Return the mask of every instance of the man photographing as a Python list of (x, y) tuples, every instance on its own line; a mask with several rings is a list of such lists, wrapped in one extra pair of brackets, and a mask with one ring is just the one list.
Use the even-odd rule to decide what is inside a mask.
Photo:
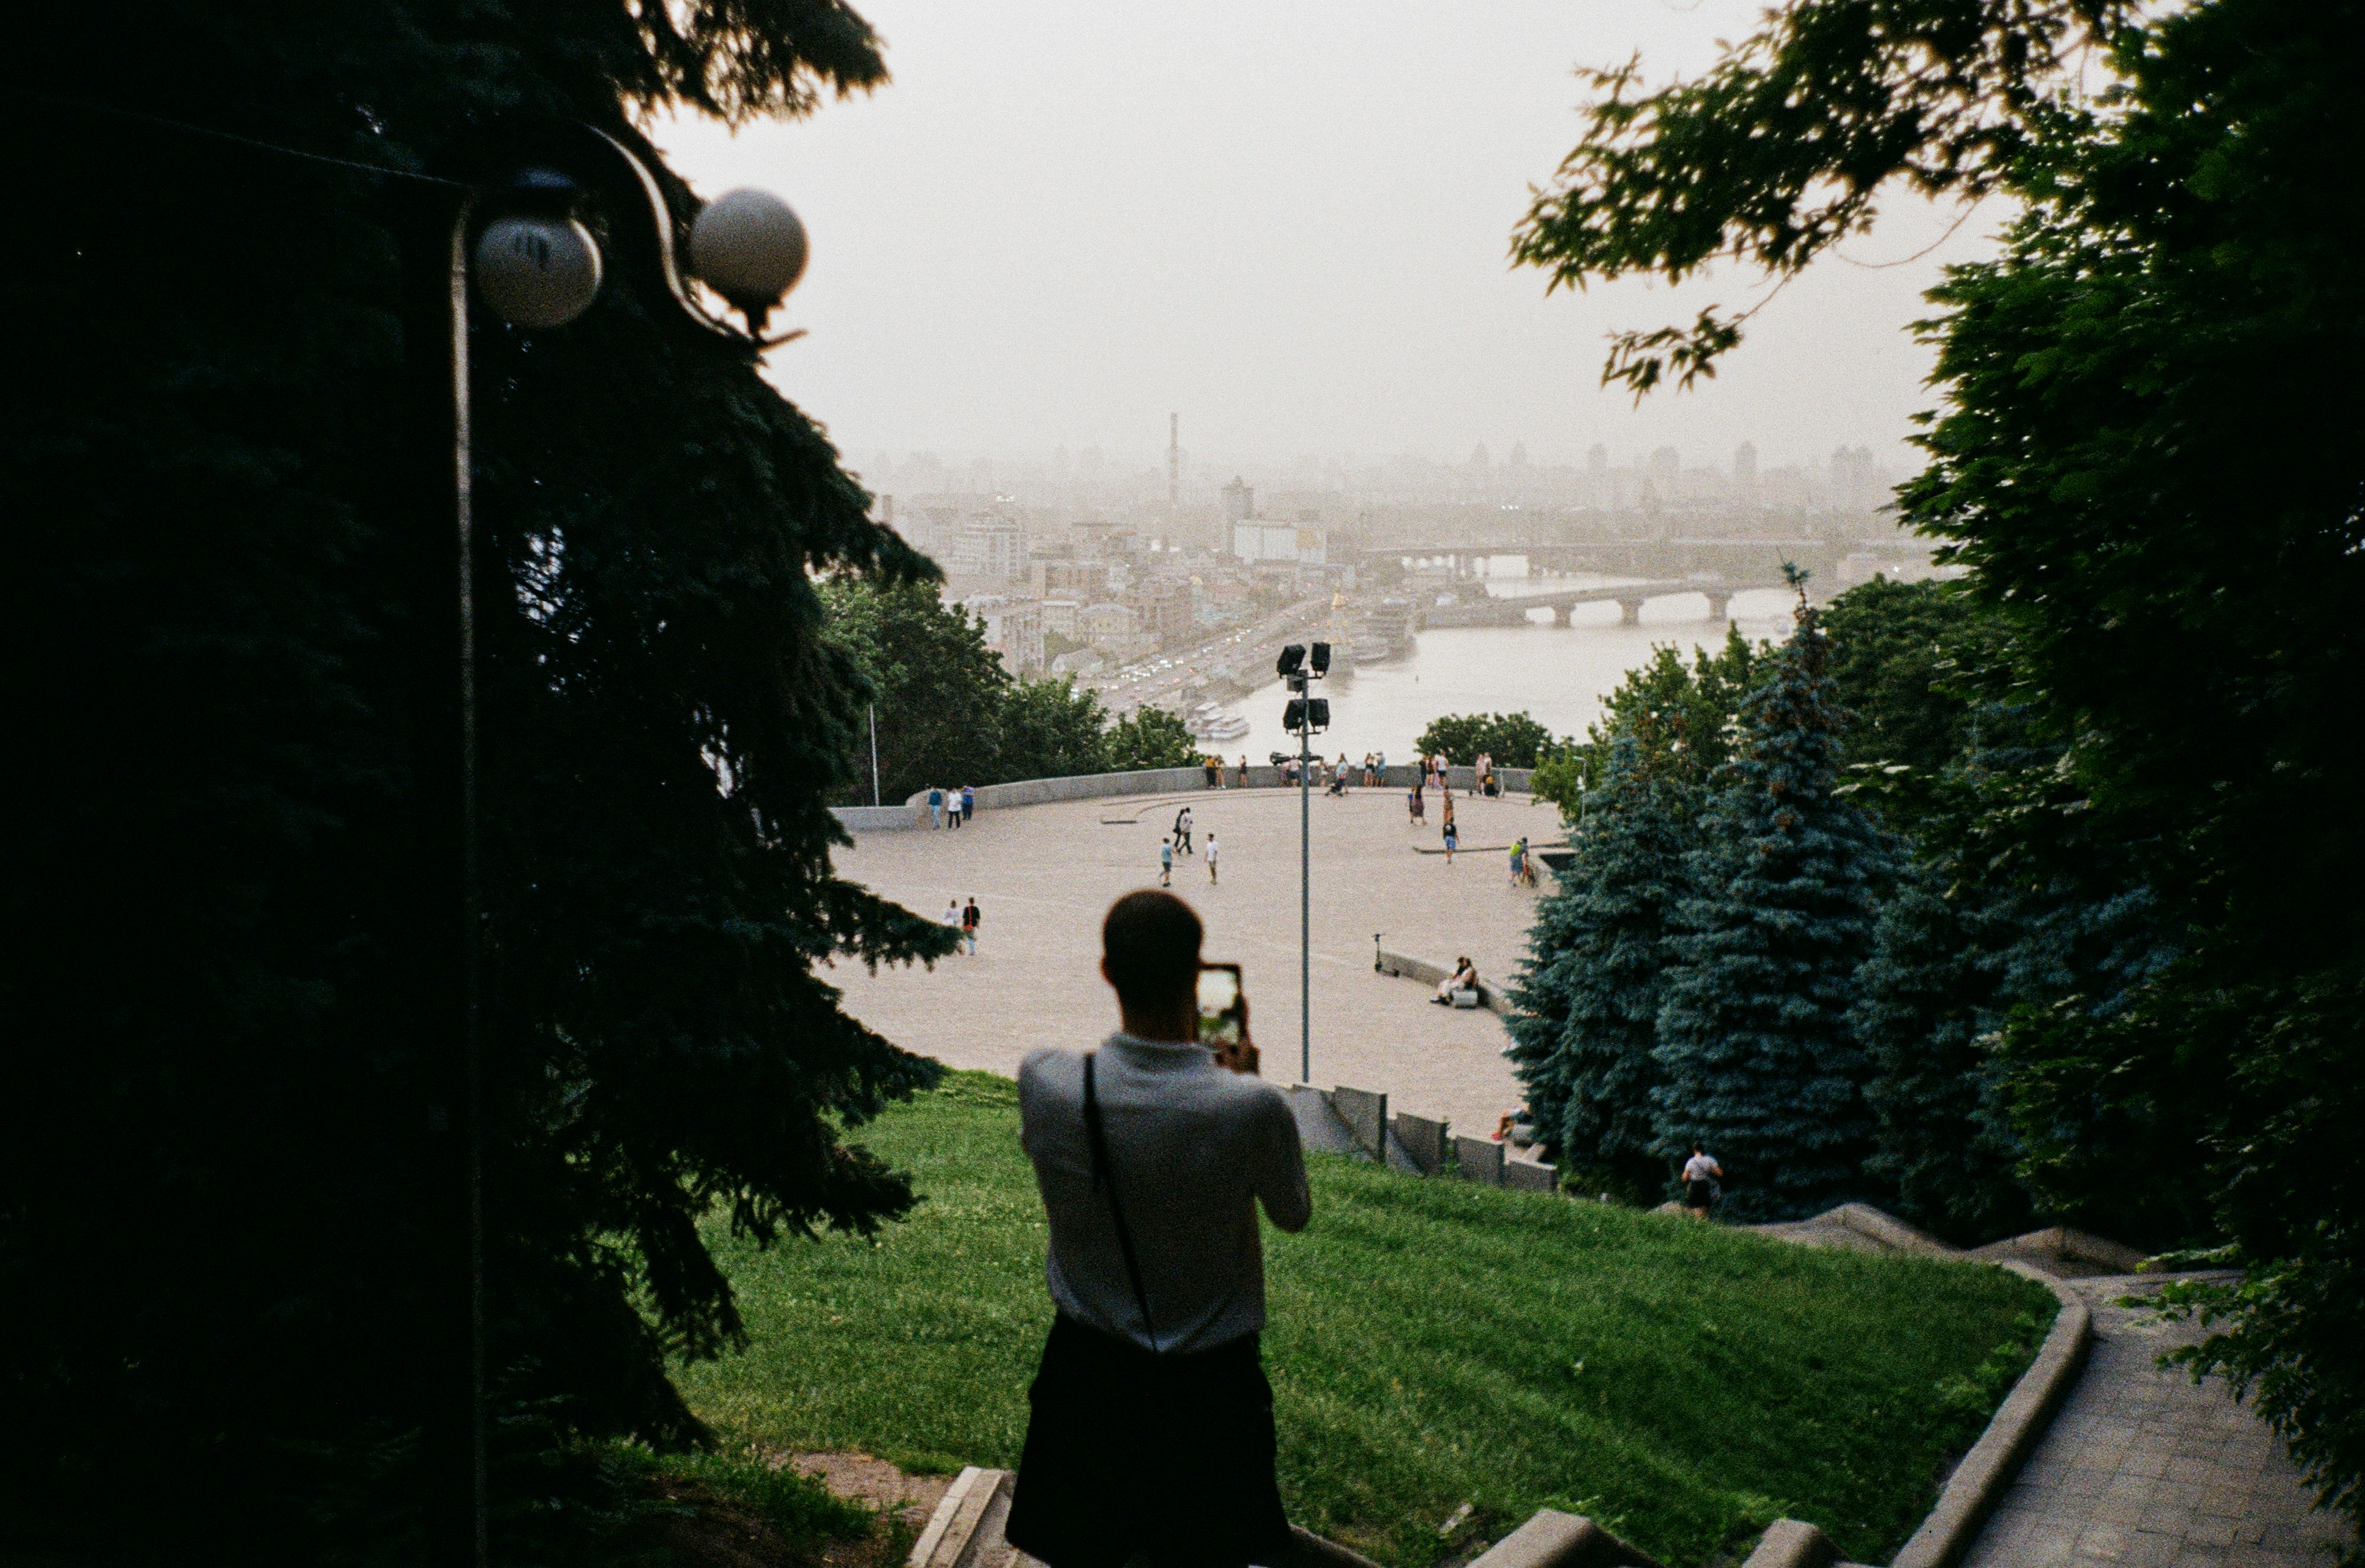
[(1157, 1568), (1224, 1568), (1296, 1560), (1275, 1484), (1272, 1401), (1259, 1351), (1265, 1314), (1258, 1204), (1281, 1230), (1302, 1230), (1312, 1209), (1295, 1123), (1284, 1096), (1261, 1081), (1241, 1002), (1237, 1039), (1213, 1048), (1200, 1042), (1201, 921), (1171, 894), (1144, 890), (1118, 899), (1104, 920), (1102, 972), (1116, 991), (1122, 1027), (1093, 1053), (1037, 1049), (1019, 1068), (1022, 1143), (1035, 1167), (1049, 1225), (1048, 1285), (1058, 1312), (1030, 1396), (1032, 1412), (1005, 1539), (1052, 1568), (1116, 1568), (1139, 1551)]

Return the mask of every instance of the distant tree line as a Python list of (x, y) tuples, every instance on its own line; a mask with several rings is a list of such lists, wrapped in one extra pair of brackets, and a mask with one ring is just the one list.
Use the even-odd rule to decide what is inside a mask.
[(869, 804), (872, 799), (871, 725), (876, 725), (878, 799), (893, 804), (924, 789), (1134, 769), (1191, 766), (1201, 751), (1179, 716), (1151, 705), (1114, 722), (1095, 692), (1077, 687), (1071, 678), (1032, 679), (1014, 677), (984, 640), (983, 622), (957, 605), (946, 603), (933, 582), (891, 582), (848, 575), (821, 584), (824, 641), (846, 658), (867, 700), (861, 725), (850, 737), (835, 774), (835, 799), (841, 804)]
[(1474, 767), (1480, 756), (1488, 756), (1497, 767), (1529, 768), (1554, 749), (1557, 743), (1547, 728), (1524, 711), (1509, 714), (1446, 715), (1432, 722), (1415, 743), (1415, 750), (1423, 756), (1444, 755), (1451, 764)]

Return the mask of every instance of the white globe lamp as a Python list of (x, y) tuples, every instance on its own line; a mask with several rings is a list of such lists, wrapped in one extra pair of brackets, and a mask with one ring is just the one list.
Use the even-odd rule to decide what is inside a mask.
[(479, 295), (494, 313), (514, 325), (531, 330), (562, 327), (579, 317), (596, 298), (602, 277), (602, 260), (596, 241), (581, 223), (563, 217), (524, 215), (501, 218), (487, 225), (475, 246), (474, 269)]
[(689, 239), (690, 271), (746, 317), (751, 330), (760, 333), (767, 315), (800, 280), (810, 255), (805, 230), (791, 207), (768, 192), (742, 187), (726, 193), (707, 205), (694, 220)]

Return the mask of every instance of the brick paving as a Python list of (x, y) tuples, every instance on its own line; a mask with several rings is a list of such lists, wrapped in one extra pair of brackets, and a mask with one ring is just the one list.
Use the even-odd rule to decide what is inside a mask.
[[(934, 919), (950, 897), (977, 897), (984, 917), (979, 954), (871, 975), (842, 962), (834, 974), (851, 1014), (902, 1046), (958, 1066), (1013, 1075), (1023, 1053), (1038, 1046), (1090, 1047), (1116, 1025), (1113, 995), (1097, 973), (1099, 922), (1116, 895), (1156, 883), (1158, 844), (1182, 803), (1193, 806), (1201, 846), (1212, 828), (1221, 843), (1220, 883), (1211, 886), (1202, 858), (1178, 858), (1173, 885), (1207, 923), (1206, 957), (1239, 961), (1268, 1079), (1293, 1082), (1299, 1069), (1298, 798), (1276, 788), (983, 810), (963, 829), (868, 834), (835, 857), (837, 870)], [(1409, 827), (1401, 791), (1379, 790), (1313, 800), (1313, 1083), (1345, 1084), (1390, 1094), (1392, 1109), (1448, 1118), (1459, 1131), (1484, 1135), (1519, 1097), (1497, 1015), (1429, 1005), (1426, 986), (1373, 972), (1373, 933), (1393, 951), (1444, 962), (1468, 953), (1487, 980), (1505, 980), (1523, 949), (1538, 891), (1509, 887), (1503, 853), (1418, 854), (1440, 844), (1438, 802), (1430, 799), (1426, 828)], [(1539, 844), (1559, 838), (1557, 811), (1521, 797), (1493, 801), (1456, 798), (1462, 844), (1502, 846), (1524, 832)]]
[(2346, 1536), (2337, 1517), (2311, 1511), (2312, 1498), (2275, 1435), (2215, 1378), (2197, 1385), (2183, 1370), (2159, 1370), (2154, 1360), (2165, 1350), (2199, 1338), (2197, 1327), (2154, 1322), (2147, 1310), (2114, 1305), (2132, 1292), (2149, 1292), (2161, 1282), (2151, 1276), (2113, 1276), (2068, 1282), (2092, 1306), (2095, 1334), (2090, 1364), (1964, 1561), (1969, 1568), (2330, 1568)]

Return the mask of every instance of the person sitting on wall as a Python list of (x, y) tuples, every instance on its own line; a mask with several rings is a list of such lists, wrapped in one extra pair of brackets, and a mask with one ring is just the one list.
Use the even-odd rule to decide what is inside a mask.
[(1458, 958), (1455, 969), (1446, 980), (1440, 982), (1432, 1000), (1439, 1004), (1451, 1005), (1454, 992), (1461, 991), (1476, 991), (1479, 982), (1474, 965), (1467, 956)]

